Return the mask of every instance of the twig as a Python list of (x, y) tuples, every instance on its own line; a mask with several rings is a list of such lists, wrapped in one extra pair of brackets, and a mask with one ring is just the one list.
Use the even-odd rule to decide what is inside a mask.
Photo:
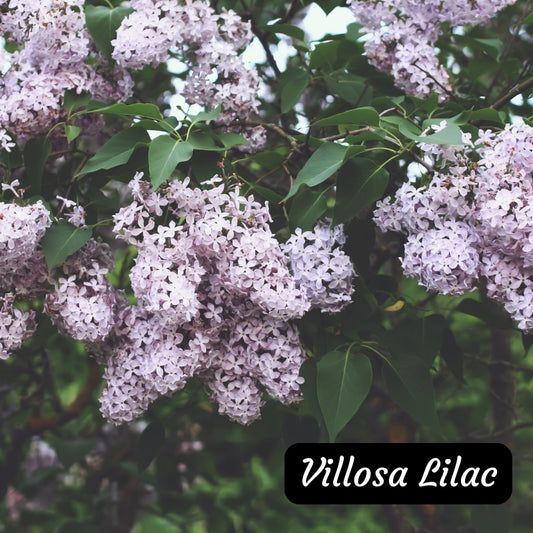
[(515, 88), (511, 90), (505, 95), (494, 102), (490, 107), (497, 110), (501, 108), (516, 96), (520, 94), (533, 86), (533, 77), (532, 77), (519, 84)]

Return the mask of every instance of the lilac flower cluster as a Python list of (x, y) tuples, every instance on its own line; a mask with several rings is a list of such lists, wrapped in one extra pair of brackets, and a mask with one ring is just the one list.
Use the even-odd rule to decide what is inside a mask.
[(117, 297), (106, 275), (112, 266), (107, 246), (94, 240), (90, 240), (88, 244), (73, 256), (69, 257), (61, 266), (57, 268), (59, 277), (52, 289), (46, 296), (44, 310), (58, 327), (60, 332), (78, 340), (88, 343), (93, 343), (105, 340), (115, 323), (115, 309), (117, 305)]
[[(22, 342), (30, 337), (35, 326), (35, 313), (31, 311), (24, 311), (17, 307), (17, 300), (28, 296), (39, 287), (43, 285), (42, 280), (38, 278), (44, 272), (35, 266), (43, 263), (42, 253), (38, 248), (38, 243), (51, 223), (47, 208), (39, 201), (34, 204), (25, 206), (1, 202), (0, 207), (0, 359), (7, 359), (11, 352), (20, 346)], [(29, 294), (24, 288), (28, 280), (34, 283)], [(33, 273), (22, 283), (24, 276), (29, 270)]]
[[(85, 27), (84, 0), (9, 0), (0, 19), (0, 35), (6, 35), (20, 47), (11, 54), (4, 53), (3, 57), (9, 64), (8, 70), (0, 80), (0, 147), (9, 150), (13, 147), (10, 133), (22, 142), (29, 137), (45, 133), (61, 119), (64, 91), (89, 92), (94, 99), (123, 101), (132, 94), (133, 83), (126, 70), (116, 67), (111, 71), (106, 61), (97, 50)], [(97, 60), (93, 65), (88, 61), (91, 57)]]
[(434, 174), (428, 186), (416, 188), (412, 183), (405, 183), (397, 192), (394, 201), (389, 197), (379, 203), (373, 217), (382, 231), (397, 231), (405, 233), (407, 237), (402, 263), (405, 274), (418, 280), (423, 286), (441, 293), (460, 295), (482, 286), (489, 297), (501, 303), (523, 331), (533, 331), (533, 149), (533, 128), (526, 125), (508, 125), (498, 134), (482, 130), (477, 144), (452, 147), (422, 146), (442, 168)]
[[(167, 0), (131, 0), (130, 5), (135, 11), (125, 18), (118, 29), (116, 38), (112, 43), (114, 47), (113, 56), (119, 65), (131, 69), (140, 69), (150, 64), (155, 66), (166, 61), (169, 56), (169, 50), (177, 54), (188, 67), (188, 74), (182, 95), (190, 104), (198, 104), (212, 110), (222, 103), (225, 109), (216, 121), (226, 125), (234, 125), (236, 120), (247, 120), (258, 107), (257, 95), (260, 81), (255, 68), (247, 68), (239, 53), (251, 43), (252, 35), (249, 22), (244, 22), (234, 11), (224, 9), (217, 15), (207, 1), (175, 2)], [(249, 140), (257, 146), (265, 138), (256, 130)]]
[[(193, 376), (203, 381), (210, 396), (219, 406), (219, 412), (245, 425), (259, 417), (264, 392), (285, 404), (299, 400), (302, 380), (298, 372), (305, 356), (296, 327), (290, 320), (301, 316), (313, 306), (336, 312), (349, 303), (352, 293), (353, 266), (340, 248), (343, 241), (342, 228), (319, 225), (314, 232), (305, 232), (281, 246), (270, 231), (268, 207), (241, 195), (238, 187), (231, 186), (215, 176), (207, 189), (190, 188), (188, 181), (173, 181), (160, 192), (155, 193), (139, 173), (130, 183), (134, 201), (115, 214), (115, 234), (139, 250), (131, 274), (131, 284), (138, 303), (132, 307), (119, 298), (114, 326), (105, 341), (93, 347), (100, 361), (108, 366), (104, 377), (108, 384), (101, 397), (103, 415), (118, 423), (136, 419), (158, 396), (178, 391)], [(315, 286), (319, 297), (311, 296)]]
[(393, 76), (398, 87), (408, 93), (424, 98), (434, 90), (444, 101), (453, 89), (448, 74), (437, 58), (438, 50), (434, 45), (442, 32), (441, 27), (442, 23), (448, 23), (453, 27), (468, 24), (476, 25), (485, 23), (499, 11), (509, 5), (513, 4), (516, 0), (452, 0), (444, 2), (439, 0), (350, 0), (349, 5), (368, 36), (365, 42), (365, 49), (371, 63), (381, 70)]

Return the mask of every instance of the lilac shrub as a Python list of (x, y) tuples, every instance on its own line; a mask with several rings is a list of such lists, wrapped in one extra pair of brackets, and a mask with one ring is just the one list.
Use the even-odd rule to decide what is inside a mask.
[(461, 295), (482, 286), (489, 297), (501, 303), (523, 331), (533, 330), (533, 188), (533, 128), (526, 125), (508, 125), (498, 135), (490, 131), (481, 131), (477, 144), (469, 142), (464, 146), (442, 147), (435, 145), (422, 145), (423, 149), (434, 157), (437, 168), (427, 186), (418, 188), (409, 182), (401, 186), (394, 199), (389, 197), (378, 203), (373, 219), (383, 231), (403, 232), (407, 237), (402, 264), (405, 274), (418, 280), (421, 285), (443, 294)]

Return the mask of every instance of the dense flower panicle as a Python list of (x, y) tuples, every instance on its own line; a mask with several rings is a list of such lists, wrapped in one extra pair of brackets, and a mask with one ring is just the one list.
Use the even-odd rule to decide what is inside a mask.
[[(0, 81), (0, 146), (11, 149), (10, 140), (4, 130), (12, 132), (21, 142), (32, 136), (46, 133), (66, 112), (62, 109), (64, 93), (69, 90), (90, 93), (93, 99), (107, 101), (123, 101), (132, 95), (133, 83), (126, 70), (116, 66), (111, 70), (107, 62), (97, 50), (85, 26), (84, 0), (47, 0), (38, 2), (33, 0), (10, 0), (0, 19), (0, 34), (6, 34), (20, 46), (19, 50), (5, 56), (10, 66)], [(84, 126), (101, 122), (96, 116), (79, 123)], [(96, 58), (96, 64), (88, 64), (91, 56)]]
[(282, 247), (283, 251), (289, 259), (291, 271), (299, 290), (303, 292), (312, 307), (320, 308), (324, 312), (336, 312), (345, 307), (350, 300), (354, 290), (352, 284), (355, 272), (348, 256), (341, 250), (345, 240), (342, 224), (332, 229), (329, 224), (322, 223), (317, 225), (313, 231), (302, 232), (299, 227)]
[(47, 229), (51, 224), (50, 213), (40, 200), (33, 204), (24, 206), (13, 203), (0, 202), (0, 277), (8, 276), (19, 269), (36, 253), (38, 244)]
[[(139, 250), (131, 274), (132, 288), (139, 301), (135, 307), (126, 308), (104, 347), (99, 347), (101, 360), (108, 365), (108, 385), (102, 397), (102, 413), (119, 424), (137, 416), (160, 394), (171, 394), (183, 386), (190, 377), (198, 377), (204, 382), (211, 398), (218, 403), (219, 412), (245, 425), (259, 417), (264, 391), (284, 404), (300, 399), (300, 368), (305, 356), (296, 327), (288, 321), (300, 317), (313, 306), (332, 312), (340, 310), (351, 300), (354, 269), (340, 247), (344, 241), (341, 227), (332, 228), (326, 224), (319, 225), (314, 232), (306, 232), (301, 242), (281, 246), (270, 231), (268, 207), (241, 195), (238, 186), (229, 186), (216, 176), (202, 189), (189, 187), (189, 180), (171, 182), (159, 193), (155, 193), (138, 173), (130, 183), (134, 201), (114, 215), (115, 233)], [(156, 227), (155, 219), (164, 215), (170, 222)], [(304, 259), (308, 249), (310, 260)]]
[[(166, 62), (170, 50), (177, 52), (188, 67), (188, 73), (182, 94), (189, 104), (198, 104), (212, 110), (222, 103), (224, 109), (216, 121), (232, 127), (236, 120), (247, 120), (258, 107), (257, 95), (260, 81), (255, 68), (247, 68), (239, 53), (251, 43), (252, 35), (250, 23), (244, 21), (231, 10), (224, 10), (218, 15), (206, 1), (198, 0), (184, 3), (165, 0), (131, 0), (130, 5), (135, 11), (124, 19), (117, 31), (116, 39), (112, 41), (114, 47), (113, 56), (119, 65), (129, 69), (140, 69), (148, 65), (157, 65)], [(257, 148), (259, 143), (264, 142), (264, 134), (254, 129), (249, 138), (249, 144)]]
[(469, 0), (454, 0), (444, 2), (440, 0), (350, 0), (349, 5), (368, 36), (365, 42), (365, 49), (371, 63), (381, 70), (393, 76), (398, 87), (411, 94), (421, 97), (427, 96), (434, 90), (444, 101), (453, 89), (448, 74), (437, 58), (438, 51), (434, 44), (442, 33), (441, 26), (445, 21), (453, 27), (468, 24), (476, 25), (485, 23), (500, 10), (514, 3), (516, 0), (480, 0), (473, 2)]
[(117, 296), (106, 276), (109, 270), (110, 263), (107, 257), (107, 249), (103, 244), (91, 240), (87, 245), (61, 265), (59, 277), (54, 285), (54, 289), (46, 295), (45, 304), (45, 311), (56, 325), (61, 332), (70, 336), (75, 339), (91, 343), (105, 340), (114, 325), (115, 319), (115, 309), (117, 305)]
[(28, 340), (32, 335), (35, 329), (35, 311), (26, 312), (21, 310), (14, 306), (15, 298), (15, 294), (11, 293), (6, 293), (0, 296), (0, 359), (7, 359), (10, 355), (12, 351), (20, 347), (23, 341)]
[(415, 188), (412, 184), (405, 184), (397, 191), (395, 199), (387, 198), (377, 204), (373, 219), (383, 231), (395, 231), (405, 233), (407, 237), (402, 264), (406, 275), (413, 277), (426, 287), (444, 294), (463, 294), (482, 284), (490, 297), (502, 303), (506, 310), (518, 323), (519, 328), (530, 332), (533, 328), (533, 161), (533, 128), (526, 125), (508, 125), (498, 134), (483, 130), (475, 147), (469, 142), (462, 147), (424, 147), (435, 159), (435, 164), (443, 168), (434, 174), (428, 187)]

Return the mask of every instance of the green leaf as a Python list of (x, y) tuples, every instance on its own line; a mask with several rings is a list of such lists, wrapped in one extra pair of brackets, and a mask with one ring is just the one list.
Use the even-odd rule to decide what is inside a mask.
[(291, 110), (297, 104), (308, 85), (311, 79), (311, 77), (307, 71), (299, 68), (288, 68), (282, 75), (279, 80), (281, 92), (281, 112), (286, 113)]
[(123, 19), (134, 11), (132, 8), (124, 7), (111, 8), (104, 6), (97, 6), (85, 5), (85, 13), (86, 25), (95, 43), (109, 61), (112, 62), (112, 56), (113, 48), (110, 42), (116, 38), (117, 30)]
[(311, 52), (309, 66), (312, 68), (322, 68), (331, 71), (335, 69), (337, 64), (340, 44), (340, 41), (332, 41), (330, 42), (321, 43), (315, 47), (315, 49)]
[(226, 147), (217, 145), (214, 138), (206, 132), (194, 132), (189, 134), (187, 141), (195, 150), (212, 151), (226, 151)]
[(317, 390), (319, 403), (326, 425), (331, 443), (334, 442), (338, 434), (356, 413), (370, 390), (372, 382), (372, 366), (368, 358), (362, 354), (355, 354), (332, 351), (321, 358), (317, 365)]
[(69, 143), (76, 139), (80, 134), (81, 130), (78, 126), (70, 125), (65, 125), (65, 132), (67, 139)]
[(263, 27), (263, 31), (270, 33), (280, 33), (294, 38), (301, 41), (305, 41), (305, 34), (304, 30), (296, 26), (289, 24), (272, 24)]
[(168, 135), (162, 135), (153, 139), (150, 144), (148, 153), (150, 177), (154, 189), (158, 188), (162, 183), (168, 179), (178, 164), (191, 158), (193, 153), (193, 147), (187, 142), (180, 141)]
[(463, 381), (463, 366), (464, 354), (463, 352), (457, 343), (454, 334), (450, 328), (445, 328), (443, 332), (441, 349), (440, 352), (448, 367), (459, 381)]
[(342, 0), (319, 0), (315, 2), (315, 3), (319, 5), (325, 13), (327, 15), (337, 7), (341, 6)]
[(309, 190), (305, 190), (295, 197), (292, 203), (289, 215), (289, 219), (292, 230), (298, 227), (304, 231), (311, 230), (316, 222), (327, 210), (327, 200), (322, 192)]
[(456, 311), (473, 316), (485, 322), (492, 327), (501, 328), (512, 327), (512, 321), (507, 314), (496, 312), (492, 306), (488, 306), (476, 300), (469, 298), (464, 298), (456, 308)]
[(410, 414), (420, 423), (438, 433), (439, 425), (436, 413), (434, 395), (434, 390), (429, 370), (421, 358), (409, 355), (402, 354), (401, 358), (396, 358), (387, 365), (383, 366), (383, 371), (388, 391), (399, 406)]
[(146, 131), (140, 128), (131, 127), (118, 133), (107, 142), (86, 164), (78, 174), (77, 176), (82, 176), (88, 173), (103, 169), (110, 169), (127, 163), (135, 149), (141, 145), (146, 145), (150, 142), (150, 138)]
[(468, 42), (475, 43), (488, 55), (496, 61), (500, 61), (502, 53), (503, 53), (505, 46), (502, 40), (498, 39), (486, 38), (473, 38)]
[(325, 181), (341, 167), (348, 147), (333, 143), (324, 143), (316, 150), (298, 174), (291, 189), (284, 199), (285, 201), (294, 195), (303, 184), (312, 187)]
[(94, 440), (88, 439), (69, 440), (61, 439), (53, 439), (49, 443), (55, 451), (59, 460), (65, 468), (69, 468), (74, 464), (85, 458), (92, 450), (96, 444)]
[(379, 115), (375, 109), (371, 107), (362, 107), (336, 114), (318, 121), (311, 125), (317, 127), (346, 124), (379, 126), (380, 119)]
[(424, 143), (433, 144), (437, 144), (460, 145), (464, 144), (462, 138), (462, 131), (457, 125), (453, 124), (447, 124), (443, 129), (437, 132), (430, 134), (426, 136), (418, 136), (413, 139)]
[(220, 105), (211, 111), (205, 111), (201, 112), (196, 115), (190, 116), (191, 124), (195, 124), (199, 122), (207, 122), (215, 119), (219, 116), (222, 111), (222, 106)]
[(41, 137), (35, 137), (29, 140), (26, 144), (23, 151), (24, 161), (31, 189), (33, 194), (38, 194), (41, 192), (43, 172), (48, 158), (51, 152), (52, 146), (51, 142), (48, 137), (45, 136)]
[(138, 103), (130, 104), (120, 103), (101, 106), (99, 102), (95, 102), (93, 101), (89, 107), (87, 112), (113, 115), (120, 116), (132, 116), (163, 121), (163, 117), (159, 109), (156, 105), (149, 103)]
[(76, 110), (83, 107), (87, 106), (91, 98), (89, 93), (83, 92), (79, 94), (74, 90), (70, 90), (65, 92), (63, 102), (64, 107), (71, 113)]
[(389, 173), (384, 169), (379, 167), (371, 160), (359, 157), (348, 162), (339, 172), (337, 180), (336, 202), (334, 209), (333, 222), (335, 225), (349, 221), (356, 216), (364, 209), (377, 200), (381, 198), (387, 186), (389, 178)]
[(145, 470), (156, 456), (159, 450), (165, 441), (165, 430), (162, 424), (158, 421), (154, 421), (149, 424), (140, 435), (138, 442), (136, 454), (138, 470), (141, 472)]
[[(335, 79), (327, 79), (326, 83), (330, 91), (334, 94), (339, 96), (353, 106), (363, 105), (371, 99), (372, 95), (372, 90), (364, 78), (350, 73), (339, 73)], [(364, 96), (365, 102), (361, 102)]]
[(83, 247), (92, 236), (92, 228), (82, 229), (71, 224), (62, 218), (59, 222), (54, 222), (47, 230), (41, 242), (47, 265), (49, 270), (61, 263), (68, 257), (76, 252)]
[(248, 140), (243, 136), (239, 134), (231, 132), (222, 132), (218, 133), (218, 137), (224, 146), (224, 147), (228, 149), (234, 146), (244, 145), (248, 144)]

